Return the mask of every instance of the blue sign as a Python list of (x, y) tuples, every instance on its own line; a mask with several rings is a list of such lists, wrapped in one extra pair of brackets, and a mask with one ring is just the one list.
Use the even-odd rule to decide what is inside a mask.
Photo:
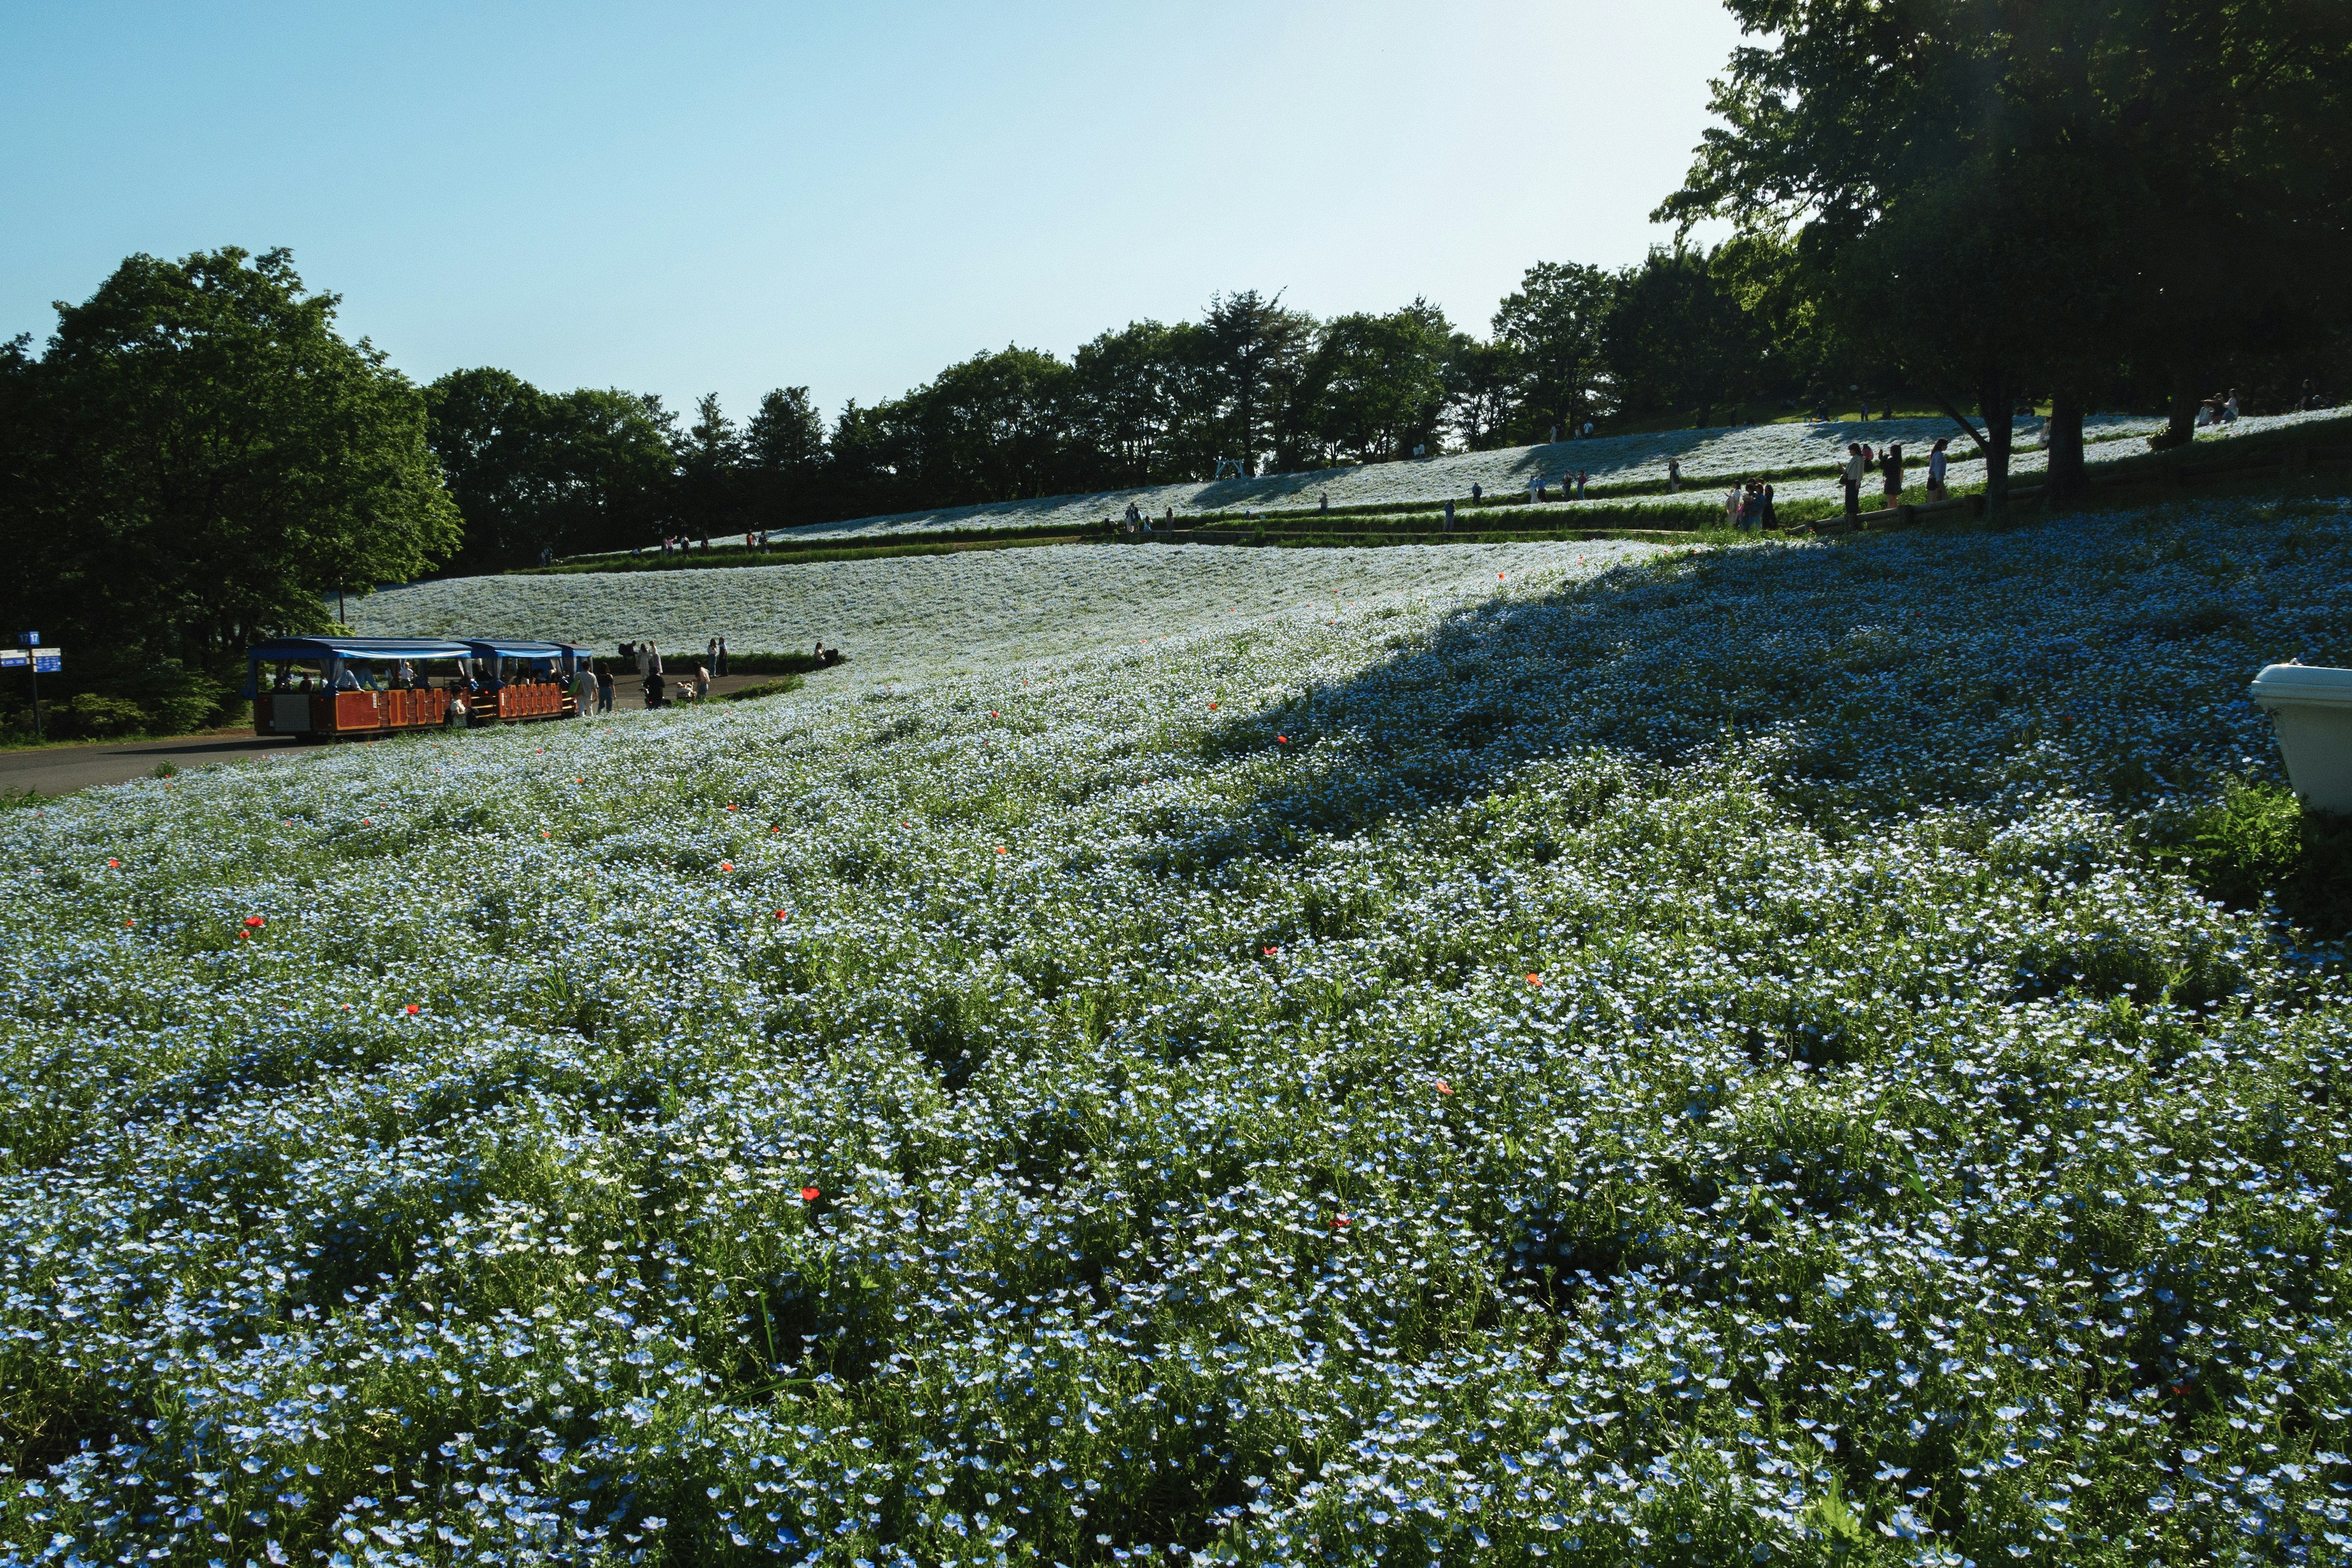
[(33, 667), (36, 673), (56, 673), (61, 670), (61, 650), (36, 649), (33, 654)]
[(0, 668), (22, 668), (29, 666), (30, 657), (24, 648), (0, 648)]
[(26, 631), (21, 634), (21, 640), (29, 647), (40, 646), (41, 635), (37, 631)]

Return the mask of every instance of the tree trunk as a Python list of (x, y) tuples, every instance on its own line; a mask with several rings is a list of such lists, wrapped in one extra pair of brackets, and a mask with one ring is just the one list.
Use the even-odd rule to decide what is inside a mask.
[(2079, 394), (2063, 388), (2053, 395), (2048, 433), (2048, 493), (2053, 499), (2080, 495), (2087, 487), (2084, 434), (2084, 403)]
[(1979, 416), (1985, 427), (1987, 477), (1985, 497), (1987, 518), (2000, 518), (2006, 512), (2010, 485), (2010, 462), (2013, 435), (2013, 395), (2006, 375), (1997, 373), (1988, 375), (1979, 387)]
[(2201, 400), (2197, 389), (2199, 384), (2197, 370), (2192, 364), (2181, 363), (2175, 366), (2172, 373), (2169, 404), (2169, 425), (2160, 440), (2164, 448), (2186, 446), (2192, 441)]

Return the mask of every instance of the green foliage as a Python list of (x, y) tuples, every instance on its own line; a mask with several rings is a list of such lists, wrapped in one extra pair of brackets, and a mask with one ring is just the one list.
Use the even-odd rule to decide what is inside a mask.
[(536, 562), (544, 554), (630, 546), (646, 542), (666, 514), (675, 464), (673, 418), (657, 398), (594, 388), (551, 395), (500, 369), (451, 371), (425, 389), (431, 444), (464, 519), (464, 545), (455, 565), (465, 571), (488, 571)]
[(775, 696), (801, 689), (805, 682), (801, 675), (788, 675), (775, 679), (762, 681), (724, 695), (727, 700), (739, 701), (754, 700)]
[(134, 255), (80, 305), (59, 305), (58, 329), (37, 358), (20, 341), (0, 354), (0, 547), (13, 568), (0, 582), (0, 619), (38, 628), (75, 656), (50, 696), (75, 723), (95, 732), (193, 727), (212, 715), (247, 641), (257, 634), (323, 629), (331, 620), (322, 595), (417, 576), (458, 543), (459, 520), (427, 444), (425, 399), (370, 343), (347, 342), (334, 331), (335, 295), (308, 292), (286, 251), (249, 254), (231, 247), (172, 261)]
[(2305, 810), (2291, 791), (2280, 785), (2234, 778), (2227, 783), (2221, 797), (2195, 813), (2172, 835), (2173, 849), (2196, 882), (2209, 895), (2235, 909), (2255, 909), (2273, 897), (2289, 917), (2328, 937), (2352, 932), (2352, 821)]
[(86, 690), (74, 695), (55, 711), (55, 734), (59, 738), (109, 739), (137, 733), (147, 727), (148, 717), (134, 702)]

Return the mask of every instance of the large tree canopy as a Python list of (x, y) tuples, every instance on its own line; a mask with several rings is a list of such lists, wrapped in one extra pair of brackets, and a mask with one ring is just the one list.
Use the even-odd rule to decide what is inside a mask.
[(1737, 51), (1713, 100), (1724, 125), (1706, 133), (1685, 185), (1661, 208), (1662, 218), (1729, 218), (1745, 234), (1796, 242), (1816, 300), (1863, 353), (1880, 352), (1909, 379), (1973, 395), (1985, 415), (1999, 494), (2010, 405), (2030, 387), (2056, 392), (2061, 411), (2078, 416), (2085, 379), (2137, 358), (2189, 388), (2216, 359), (2295, 322), (2313, 327), (2343, 309), (2326, 270), (2346, 239), (2352, 192), (2352, 10), (2340, 0), (1727, 0), (1747, 30), (1771, 42)]
[(83, 304), (58, 306), (59, 325), (40, 356), (13, 353), (5, 374), (8, 485), (0, 510), (12, 582), (8, 618), (81, 644), (80, 669), (132, 666), (153, 701), (178, 701), (259, 632), (312, 629), (332, 619), (322, 595), (414, 578), (457, 547), (460, 523), (425, 437), (425, 400), (367, 342), (348, 342), (334, 331), (335, 295), (307, 292), (287, 252), (222, 249), (172, 261), (132, 256)]

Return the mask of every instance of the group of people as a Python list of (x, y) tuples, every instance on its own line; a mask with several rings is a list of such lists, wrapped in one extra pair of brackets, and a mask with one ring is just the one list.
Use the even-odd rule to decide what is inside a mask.
[[(1559, 498), (1563, 500), (1583, 500), (1585, 485), (1589, 482), (1589, 471), (1574, 470), (1562, 473), (1559, 479)], [(1539, 501), (1550, 499), (1549, 488), (1541, 475), (1529, 479), (1530, 501)]]
[(2237, 390), (2232, 388), (2225, 393), (2217, 393), (2202, 401), (2196, 422), (2197, 426), (2216, 426), (2235, 422), (2241, 416)]
[[(1881, 476), (1885, 509), (1892, 510), (1901, 505), (1906, 485), (1906, 459), (1901, 442), (1893, 442), (1881, 453), (1867, 443), (1850, 443), (1843, 476), (1844, 511), (1848, 517), (1859, 516), (1861, 490), (1865, 476), (1874, 472)], [(1931, 503), (1948, 500), (1948, 437), (1937, 437), (1933, 444), (1928, 460), (1927, 496)]]
[[(682, 700), (697, 700), (709, 697), (712, 677), (707, 664), (698, 663), (690, 675), (681, 676), (673, 683), (657, 647), (648, 640), (624, 646), (623, 656), (634, 659), (641, 679), (645, 708), (651, 710)], [(709, 645), (709, 662), (717, 662), (724, 641), (713, 637)]]
[(1774, 486), (1760, 480), (1742, 480), (1733, 486), (1725, 498), (1727, 524), (1737, 530), (1772, 530), (1780, 527), (1776, 507)]

